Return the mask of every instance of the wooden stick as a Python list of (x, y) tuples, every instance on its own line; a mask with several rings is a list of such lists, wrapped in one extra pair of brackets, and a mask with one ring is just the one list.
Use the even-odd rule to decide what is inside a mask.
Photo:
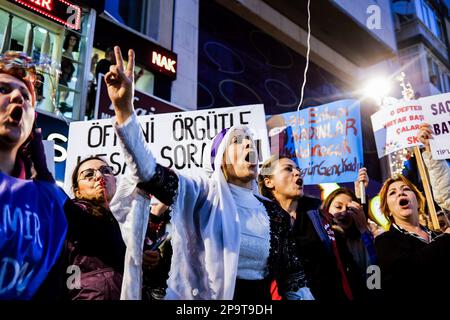
[(429, 211), (433, 226), (434, 230), (440, 230), (439, 222), (437, 217), (437, 213), (435, 207), (429, 180), (428, 172), (424, 164), (422, 156), (419, 147), (415, 145), (414, 149), (414, 153), (417, 163), (420, 176), (422, 180), (423, 185), (426, 198), (427, 206)]

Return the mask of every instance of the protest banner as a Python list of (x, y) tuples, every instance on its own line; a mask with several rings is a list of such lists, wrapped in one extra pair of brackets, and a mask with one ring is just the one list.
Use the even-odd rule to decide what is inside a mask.
[(430, 146), (433, 159), (439, 160), (444, 159), (450, 159), (450, 93), (421, 98), (419, 101), (423, 109), (424, 121), (431, 125), (433, 132), (433, 139), (430, 140)]
[(272, 154), (277, 148), (280, 153), (297, 161), (301, 171), (301, 175), (305, 185), (334, 182), (338, 183), (354, 181), (363, 162), (362, 134), (360, 116), (360, 107), (358, 102), (354, 100), (343, 100), (319, 106), (307, 108), (297, 112), (285, 113), (277, 116), (276, 125), (283, 125), (287, 127), (277, 134), (278, 137), (271, 137), (272, 142), (278, 143), (279, 147), (272, 148)]
[(412, 101), (401, 101), (391, 106), (385, 107), (371, 116), (372, 125), (376, 142), (378, 157), (381, 158), (389, 154), (402, 149), (416, 146), (421, 144), (417, 137), (417, 133), (420, 125), (424, 120), (422, 108), (419, 101), (410, 100)]
[[(140, 116), (145, 115), (174, 112), (185, 111), (183, 108), (174, 105), (155, 96), (153, 96), (136, 89), (135, 91), (133, 104), (137, 115)], [(107, 88), (103, 75), (99, 73), (98, 80), (98, 87), (94, 114), (94, 118), (99, 119), (106, 119), (114, 116), (114, 110), (108, 95)]]
[[(162, 165), (190, 174), (196, 174), (203, 170), (203, 162), (206, 146), (222, 129), (237, 125), (245, 125), (251, 128), (254, 133), (254, 137), (258, 150), (260, 163), (269, 156), (269, 145), (263, 105), (250, 105), (246, 106), (202, 110), (198, 111), (170, 113), (138, 117), (145, 139), (157, 161)], [(70, 193), (70, 177), (73, 169), (80, 160), (92, 155), (98, 155), (104, 157), (114, 169), (114, 175), (122, 175), (126, 169), (122, 153), (115, 133), (111, 119), (76, 122), (70, 124), (64, 189)]]
[(417, 137), (420, 124), (426, 122), (431, 125), (433, 132), (433, 139), (429, 140), (433, 159), (437, 160), (450, 158), (450, 93), (437, 95), (409, 101), (402, 101), (391, 106), (385, 107), (371, 116), (372, 124), (374, 132), (378, 155), (381, 158), (386, 155), (402, 149), (422, 145)]

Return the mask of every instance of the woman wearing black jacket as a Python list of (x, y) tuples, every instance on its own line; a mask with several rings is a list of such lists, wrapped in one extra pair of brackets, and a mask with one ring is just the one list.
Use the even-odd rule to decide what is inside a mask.
[(450, 283), (448, 272), (450, 268), (450, 228), (445, 233), (441, 234), (434, 232), (419, 224), (419, 213), (424, 213), (425, 199), (418, 189), (408, 180), (401, 175), (394, 179), (390, 178), (384, 184), (380, 192), (381, 210), (392, 222), (390, 230), (377, 237), (375, 241), (375, 245), (381, 271), (382, 290), (385, 297), (402, 299), (413, 298), (426, 298), (441, 295), (441, 291), (446, 289)]
[(72, 186), (75, 197), (71, 204), (66, 205), (66, 215), (69, 226), (66, 241), (64, 255), (67, 266), (73, 265), (79, 267), (81, 272), (80, 283), (69, 283), (69, 297), (73, 300), (118, 300), (120, 296), (126, 246), (123, 241), (119, 225), (109, 209), (109, 203), (116, 191), (116, 182), (112, 168), (100, 157), (90, 157), (80, 162), (75, 168), (72, 175)]
[(350, 275), (355, 274), (356, 265), (346, 247), (345, 240), (331, 230), (331, 217), (320, 210), (321, 203), (319, 199), (308, 197), (303, 194), (303, 182), (300, 176), (300, 172), (295, 162), (285, 156), (273, 156), (262, 164), (261, 172), (258, 178), (259, 189), (262, 195), (279, 203), (282, 208), (291, 215), (291, 230), (295, 239), (297, 250), (297, 255), (302, 259), (312, 292), (317, 300), (328, 301), (338, 301), (353, 300), (360, 290), (353, 290), (357, 287), (352, 283), (360, 283), (359, 279), (354, 281)]

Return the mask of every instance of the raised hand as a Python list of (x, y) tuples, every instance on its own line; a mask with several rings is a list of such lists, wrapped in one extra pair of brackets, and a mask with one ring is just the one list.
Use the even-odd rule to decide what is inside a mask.
[(135, 56), (134, 52), (131, 48), (128, 52), (128, 64), (126, 70), (124, 68), (124, 63), (120, 48), (116, 45), (114, 49), (116, 60), (116, 65), (112, 65), (109, 72), (105, 76), (105, 81), (107, 85), (108, 93), (116, 114), (116, 120), (118, 124), (123, 124), (134, 111), (133, 105), (134, 93), (134, 78)]
[(367, 173), (367, 169), (363, 167), (359, 169), (357, 180), (355, 182), (355, 193), (358, 199), (362, 198), (361, 197), (359, 183), (362, 182), (364, 183), (365, 188), (367, 188), (369, 184), (369, 177)]
[(353, 219), (356, 226), (361, 233), (363, 233), (368, 230), (367, 218), (366, 217), (364, 213), (363, 209), (360, 204), (354, 201), (353, 201), (347, 205), (347, 210), (351, 215)]
[(422, 123), (419, 128), (419, 132), (418, 132), (417, 136), (420, 142), (425, 145), (425, 150), (429, 152), (431, 151), (430, 146), (429, 140), (434, 138), (432, 136), (433, 133), (431, 127), (428, 123)]

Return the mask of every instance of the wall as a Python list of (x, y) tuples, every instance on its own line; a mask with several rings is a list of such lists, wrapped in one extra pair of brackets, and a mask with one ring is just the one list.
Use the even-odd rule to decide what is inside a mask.
[(198, 59), (198, 38), (199, 4), (199, 0), (182, 0), (180, 1), (175, 1), (174, 28), (173, 50), (178, 56), (177, 79), (172, 83), (171, 102), (187, 109), (193, 110), (197, 109), (197, 81)]
[[(363, 27), (366, 28), (380, 41), (384, 43), (394, 50), (396, 50), (396, 41), (392, 16), (390, 0), (334, 0), (335, 5), (345, 12)], [(367, 11), (368, 7), (372, 5), (377, 5), (381, 10), (381, 28), (371, 30), (367, 28), (367, 20), (370, 15)]]

